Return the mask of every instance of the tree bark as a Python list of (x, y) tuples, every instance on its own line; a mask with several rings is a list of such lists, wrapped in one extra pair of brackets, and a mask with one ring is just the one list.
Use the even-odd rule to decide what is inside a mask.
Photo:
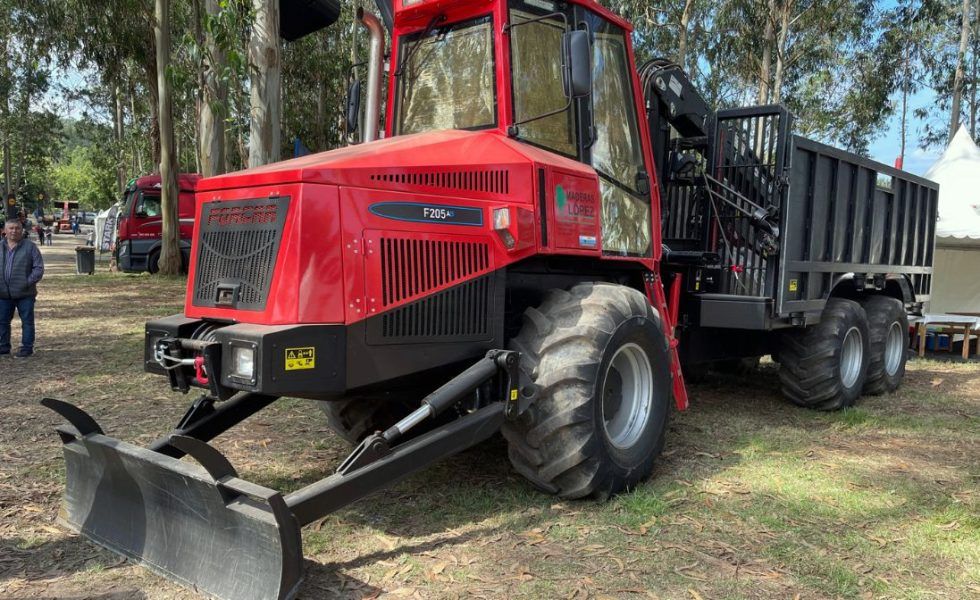
[(902, 97), (900, 143), (899, 168), (904, 168), (904, 159), (906, 151), (907, 137), (907, 111), (909, 91), (909, 56), (906, 54), (903, 60)]
[(771, 92), (772, 102), (777, 103), (781, 101), (781, 93), (783, 77), (785, 65), (785, 52), (790, 24), (790, 18), (793, 8), (793, 0), (784, 0), (781, 9), (781, 16), (780, 27), (777, 39), (776, 58), (776, 64), (774, 82)]
[(771, 91), (772, 80), (771, 73), (771, 58), (775, 41), (775, 35), (774, 20), (776, 12), (776, 0), (768, 0), (766, 12), (762, 52), (760, 59), (760, 64), (758, 98), (758, 104), (763, 105), (768, 104)]
[(114, 131), (117, 147), (117, 193), (120, 197), (126, 187), (126, 171), (124, 145), (125, 131), (124, 119), (125, 117), (122, 97), (118, 83), (113, 85), (114, 118)]
[(251, 85), (251, 116), (249, 146), (249, 167), (255, 167), (279, 160), (281, 130), (281, 100), (280, 96), (281, 74), (279, 43), (279, 8), (277, 0), (253, 0), (253, 7), (255, 15), (249, 47), (249, 62)]
[(159, 103), (158, 109), (160, 138), (161, 213), (162, 219), (162, 242), (159, 260), (159, 273), (167, 275), (179, 274), (181, 266), (179, 243), (178, 201), (176, 152), (170, 83), (166, 71), (170, 61), (170, 33), (169, 0), (155, 0), (154, 34), (156, 45), (156, 69)]
[(970, 26), (970, 0), (963, 0), (962, 7), (962, 20), (960, 40), (954, 77), (952, 105), (951, 112), (949, 136), (948, 141), (951, 141), (959, 128), (960, 122), (961, 103), (963, 92), (964, 68), (966, 50), (969, 42)]
[(978, 105), (978, 86), (980, 86), (980, 72), (978, 72), (978, 62), (980, 62), (980, 27), (980, 0), (976, 0), (973, 20), (974, 24), (973, 39), (972, 66), (972, 93), (970, 111), (970, 130), (972, 139), (976, 142), (977, 136), (977, 119), (980, 108)]
[[(227, 86), (222, 82), (221, 73), (224, 69), (225, 61), (224, 53), (211, 31), (204, 33), (204, 43), (205, 55), (202, 67), (203, 85), (199, 116), (199, 149), (198, 153), (201, 166), (201, 174), (206, 178), (225, 172), (225, 152), (224, 109), (227, 104)], [(210, 17), (216, 16), (220, 10), (218, 0), (204, 0), (205, 14)]]
[[(0, 144), (3, 154), (3, 173), (4, 185), (3, 196), (0, 200), (8, 211), (13, 209), (7, 205), (6, 197), (8, 193), (16, 193), (16, 186), (13, 180), (13, 173), (11, 156), (10, 107), (9, 94), (4, 94), (0, 106), (0, 136), (2, 140)], [(11, 70), (6, 59), (8, 46), (6, 36), (0, 36), (0, 81), (9, 82), (11, 78)], [(11, 216), (5, 212), (5, 216)]]
[[(161, 161), (161, 136), (159, 110), (160, 105), (159, 82), (155, 57), (143, 64), (147, 83), (147, 91), (149, 96), (150, 122), (150, 139), (151, 163), (158, 166)], [(160, 52), (156, 48), (149, 56), (156, 57)], [(153, 41), (154, 47), (157, 42), (154, 36)]]
[(688, 46), (688, 29), (693, 8), (694, 0), (685, 0), (685, 4), (681, 15), (678, 39), (677, 63), (682, 69), (686, 71), (687, 52)]

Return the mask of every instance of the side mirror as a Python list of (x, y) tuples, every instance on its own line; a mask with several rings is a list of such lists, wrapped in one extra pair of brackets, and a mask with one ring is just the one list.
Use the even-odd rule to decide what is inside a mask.
[(351, 82), (348, 91), (346, 113), (346, 126), (348, 134), (353, 134), (359, 129), (359, 122), (361, 95), (361, 84), (360, 80), (356, 79)]
[(582, 30), (575, 30), (564, 33), (562, 39), (562, 53), (565, 70), (564, 85), (564, 91), (567, 98), (582, 98), (588, 96), (592, 90), (592, 74), (590, 38), (588, 31)]

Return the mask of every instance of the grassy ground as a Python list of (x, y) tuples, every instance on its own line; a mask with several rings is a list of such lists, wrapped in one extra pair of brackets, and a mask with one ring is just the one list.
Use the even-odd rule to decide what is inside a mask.
[[(835, 414), (816, 414), (791, 407), (778, 397), (775, 368), (771, 363), (749, 377), (712, 379), (691, 388), (691, 411), (672, 415), (667, 450), (650, 482), (607, 503), (563, 502), (538, 494), (508, 468), (505, 444), (498, 438), (304, 529), (307, 578), (299, 597), (512, 598), (980, 598), (980, 366), (912, 361), (905, 385), (896, 395), (864, 399), (858, 408)], [(89, 277), (70, 274), (74, 240), (59, 236), (56, 247), (43, 249), (50, 268), (40, 294), (38, 354), (27, 361), (0, 359), (0, 598), (189, 598), (195, 596), (64, 531), (55, 522), (64, 479), (60, 443), (53, 429), (60, 419), (36, 404), (43, 395), (67, 399), (87, 409), (110, 435), (145, 444), (167, 430), (181, 415), (189, 399), (169, 391), (162, 380), (141, 373), (143, 320), (180, 311), (184, 281), (104, 273)], [(290, 491), (326, 475), (348, 449), (325, 428), (319, 412), (307, 402), (285, 399), (215, 443), (247, 479)]]

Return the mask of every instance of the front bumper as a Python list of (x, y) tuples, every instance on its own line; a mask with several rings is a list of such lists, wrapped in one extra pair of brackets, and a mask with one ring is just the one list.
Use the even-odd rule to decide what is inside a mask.
[[(296, 325), (276, 326), (245, 324), (233, 324), (216, 328), (202, 328), (206, 321), (176, 315), (146, 323), (144, 354), (146, 372), (170, 376), (172, 388), (186, 391), (189, 386), (207, 389), (220, 398), (228, 398), (239, 390), (273, 396), (291, 396), (315, 399), (330, 399), (346, 392), (346, 328), (342, 325)], [(203, 369), (167, 362), (173, 367), (167, 370), (157, 360), (158, 344), (175, 341), (207, 349), (195, 353), (202, 357)], [(236, 351), (250, 355), (254, 366), (251, 373), (235, 373), (233, 367)], [(185, 355), (170, 358), (194, 358), (194, 352), (185, 351)], [(206, 376), (203, 382), (197, 375), (202, 372)]]

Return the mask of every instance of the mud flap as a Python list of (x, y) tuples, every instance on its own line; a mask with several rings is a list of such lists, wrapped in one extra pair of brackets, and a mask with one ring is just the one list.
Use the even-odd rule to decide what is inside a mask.
[(48, 399), (41, 403), (67, 418), (74, 427), (59, 427), (66, 463), (66, 490), (59, 520), (66, 526), (105, 547), (135, 561), (164, 576), (207, 595), (223, 599), (293, 598), (302, 577), (302, 553), (300, 529), (279, 492), (239, 479), (228, 461), (209, 445), (191, 438), (173, 437), (171, 443), (200, 462), (205, 468), (105, 436), (91, 417), (70, 404)]

